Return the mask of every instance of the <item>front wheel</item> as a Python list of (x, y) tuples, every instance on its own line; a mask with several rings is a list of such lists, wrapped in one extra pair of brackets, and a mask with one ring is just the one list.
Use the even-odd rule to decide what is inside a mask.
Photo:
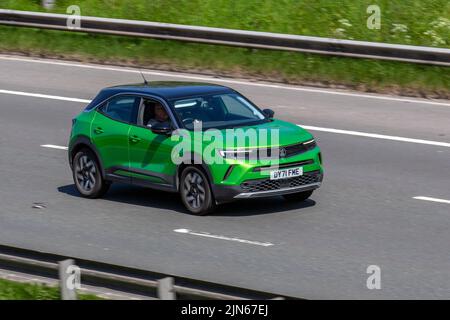
[(199, 169), (193, 166), (187, 166), (182, 173), (180, 181), (180, 193), (182, 201), (186, 208), (192, 213), (198, 215), (205, 215), (214, 211), (215, 207), (215, 203), (208, 179), (204, 173)]
[(286, 200), (293, 201), (299, 201), (299, 202), (307, 200), (312, 194), (314, 192), (311, 190), (312, 191), (307, 191), (294, 193), (288, 194), (283, 195), (283, 196)]
[(89, 198), (98, 198), (105, 194), (111, 184), (103, 179), (97, 159), (93, 153), (93, 152), (87, 149), (83, 149), (77, 153), (73, 159), (73, 179), (76, 187), (82, 196)]

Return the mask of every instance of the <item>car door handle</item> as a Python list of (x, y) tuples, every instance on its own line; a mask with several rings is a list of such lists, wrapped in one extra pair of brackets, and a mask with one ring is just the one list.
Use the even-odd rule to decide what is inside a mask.
[(142, 138), (137, 137), (139, 136), (134, 135), (129, 138), (130, 142), (136, 143), (142, 140), (140, 139)]
[(94, 133), (99, 134), (104, 133), (104, 130), (102, 128), (98, 127), (94, 129)]

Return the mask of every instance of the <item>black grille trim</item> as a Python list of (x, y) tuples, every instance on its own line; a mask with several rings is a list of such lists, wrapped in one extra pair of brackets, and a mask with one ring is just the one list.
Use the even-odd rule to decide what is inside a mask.
[[(239, 155), (236, 153), (230, 158), (235, 159), (247, 161), (252, 160), (268, 160), (282, 158), (286, 158), (301, 154), (314, 149), (317, 145), (315, 141), (313, 141), (307, 144), (303, 142), (285, 146), (274, 147), (270, 148), (266, 148), (248, 149), (251, 150), (255, 150), (257, 154), (253, 155), (248, 154), (250, 153), (246, 153), (243, 155)], [(284, 149), (285, 153), (284, 155), (281, 155), (281, 149)]]
[[(315, 141), (305, 144), (304, 142), (285, 146), (282, 146), (278, 147), (279, 154), (279, 158), (288, 158), (297, 155), (301, 154), (314, 149), (317, 145)], [(267, 151), (267, 158), (272, 158), (272, 151), (278, 149), (276, 148), (268, 148)], [(260, 156), (261, 154), (264, 149), (258, 149), (258, 159), (266, 158)], [(281, 153), (281, 149), (284, 149), (285, 153), (282, 157)], [(277, 155), (273, 155), (274, 157)]]
[(232, 172), (234, 168), (234, 165), (230, 165), (225, 174), (223, 178), (223, 182), (224, 181), (229, 177)]

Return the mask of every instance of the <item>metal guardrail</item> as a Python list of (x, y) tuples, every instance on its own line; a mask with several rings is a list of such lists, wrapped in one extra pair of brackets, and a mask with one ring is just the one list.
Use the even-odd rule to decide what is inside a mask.
[(175, 40), (200, 43), (262, 49), (282, 50), (359, 58), (377, 59), (446, 66), (450, 66), (450, 49), (359, 41), (274, 33), (205, 27), (174, 24), (140, 21), (82, 16), (80, 28), (76, 29), (69, 29), (66, 23), (75, 17), (69, 15), (21, 11), (0, 9), (0, 24), (19, 27), (28, 27), (59, 30), (127, 36), (169, 40)]
[(8, 246), (0, 245), (0, 268), (16, 271), (32, 275), (45, 276), (51, 278), (60, 279), (62, 297), (73, 299), (74, 293), (69, 291), (66, 287), (67, 276), (64, 276), (66, 268), (75, 264), (80, 268), (82, 284), (97, 287), (103, 287), (126, 293), (167, 300), (179, 299), (184, 300), (189, 299), (212, 300), (253, 300), (280, 299), (297, 300), (298, 298), (284, 296), (277, 294), (236, 287), (169, 275), (133, 268), (114, 265), (82, 259), (74, 258), (48, 253)]

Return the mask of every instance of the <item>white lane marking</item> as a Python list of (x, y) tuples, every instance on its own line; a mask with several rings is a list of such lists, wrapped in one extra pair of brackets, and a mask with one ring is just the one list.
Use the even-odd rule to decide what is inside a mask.
[(358, 136), (379, 139), (404, 142), (412, 143), (429, 145), (445, 147), (450, 147), (450, 143), (435, 141), (409, 138), (396, 136), (383, 135), (379, 134), (360, 132), (356, 131), (352, 131), (337, 129), (319, 127), (303, 125), (298, 125), (305, 129), (313, 131), (319, 131), (340, 134)]
[(89, 103), (92, 101), (90, 100), (76, 98), (72, 98), (59, 96), (42, 94), (17, 91), (5, 90), (0, 89), (0, 93), (4, 94), (8, 94), (15, 95), (32, 97), (49, 99), (76, 102), (85, 103)]
[(47, 144), (45, 145), (41, 145), (41, 147), (48, 148), (57, 149), (64, 150), (68, 150), (68, 147), (55, 145)]
[(419, 196), (415, 197), (413, 197), (413, 199), (427, 201), (435, 202), (440, 203), (450, 204), (450, 200), (441, 199), (429, 197)]
[[(326, 132), (340, 134), (359, 136), (380, 139), (412, 143), (430, 145), (446, 147), (450, 147), (450, 143), (428, 140), (417, 139), (402, 137), (385, 135), (370, 133), (337, 129), (303, 125), (298, 125), (308, 130)], [(18, 95), (51, 99), (56, 100), (71, 101), (75, 102), (88, 103), (91, 101), (90, 100), (74, 98), (31, 93), (15, 91), (3, 90), (0, 89), (0, 93)], [(42, 147), (61, 149), (67, 150), (67, 147), (63, 147), (51, 145), (42, 145)]]
[[(450, 106), (450, 102), (443, 102), (430, 100), (420, 99), (405, 98), (381, 95), (369, 94), (364, 94), (326, 89), (313, 88), (285, 85), (281, 85), (247, 81), (226, 79), (204, 76), (190, 75), (171, 72), (162, 72), (158, 71), (142, 70), (142, 73), (150, 75), (168, 77), (174, 77), (195, 80), (220, 82), (251, 86), (290, 90), (306, 92), (322, 93), (327, 94), (348, 96), (364, 98), (377, 99), (413, 103), (418, 103), (445, 106)], [(44, 60), (22, 58), (7, 56), (0, 56), (0, 59), (36, 63), (56, 65), (62, 66), (84, 68), (119, 72), (138, 73), (141, 72), (137, 69), (114, 67), (109, 67), (97, 65)]]
[[(446, 147), (450, 148), (450, 143), (428, 140), (417, 139), (395, 136), (384, 135), (378, 134), (353, 131), (337, 129), (319, 127), (303, 125), (298, 125), (305, 129), (313, 131), (318, 131), (338, 134), (358, 136), (378, 139), (395, 141), (411, 143), (428, 145)], [(48, 145), (41, 145), (41, 147), (57, 149), (68, 150), (68, 147), (46, 144)]]
[[(288, 109), (293, 107), (291, 106), (277, 106), (274, 108), (279, 109)], [(295, 109), (298, 110), (307, 110), (307, 108), (305, 107), (299, 106), (295, 106)]]
[(211, 238), (230, 241), (238, 242), (248, 244), (257, 245), (266, 247), (270, 246), (274, 245), (271, 243), (246, 240), (233, 237), (229, 237), (220, 235), (216, 235), (204, 232), (197, 232), (187, 229), (175, 229), (174, 232), (179, 233), (194, 235), (198, 236)]

